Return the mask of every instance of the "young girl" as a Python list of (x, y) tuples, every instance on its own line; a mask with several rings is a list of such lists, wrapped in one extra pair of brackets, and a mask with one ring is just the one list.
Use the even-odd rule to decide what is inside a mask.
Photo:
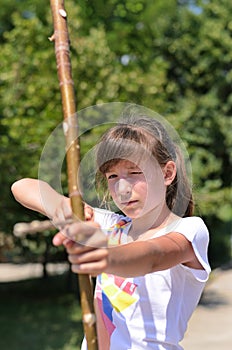
[[(207, 228), (201, 218), (193, 216), (193, 205), (191, 191), (185, 174), (184, 163), (177, 145), (172, 141), (163, 127), (156, 119), (140, 117), (129, 119), (113, 127), (104, 134), (97, 148), (97, 181), (100, 186), (107, 185), (110, 196), (123, 215), (118, 215), (109, 211), (94, 209), (94, 221), (99, 224), (107, 235), (108, 248), (100, 238), (95, 240), (96, 244), (88, 244), (88, 237), (99, 236), (99, 227), (95, 224), (73, 223), (57, 234), (53, 240), (55, 245), (63, 244), (66, 248), (74, 273), (86, 273), (97, 276), (95, 294), (98, 338), (100, 350), (123, 350), (130, 349), (177, 350), (183, 348), (178, 344), (183, 338), (188, 321), (197, 305), (210, 272), (207, 254), (209, 237)], [(39, 182), (28, 179), (15, 183), (12, 188), (15, 197), (24, 205), (44, 213), (44, 207), (38, 195)], [(69, 218), (71, 214), (69, 202), (42, 182), (47, 198), (47, 215), (57, 221)], [(33, 189), (34, 197), (26, 198), (23, 189), (28, 183)], [(86, 245), (81, 244), (73, 238), (79, 235), (86, 235)], [(88, 349), (84, 339), (81, 349)]]

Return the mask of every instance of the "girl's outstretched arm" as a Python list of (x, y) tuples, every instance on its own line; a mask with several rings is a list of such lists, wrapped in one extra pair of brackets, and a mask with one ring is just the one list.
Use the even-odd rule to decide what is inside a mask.
[(24, 206), (30, 209), (38, 212), (50, 218), (54, 217), (57, 207), (61, 205), (62, 201), (67, 202), (67, 211), (69, 206), (69, 199), (55, 191), (49, 184), (41, 180), (34, 179), (30, 178), (25, 178), (15, 182), (12, 186), (11, 189), (14, 196), (17, 201)]
[[(178, 264), (185, 264), (190, 267), (201, 269), (201, 265), (197, 264), (197, 260), (194, 254), (190, 243), (184, 238), (180, 245), (174, 241), (176, 241), (176, 235), (180, 236), (180, 234), (171, 233), (166, 236), (145, 241), (138, 241), (115, 247), (94, 249), (89, 247), (78, 246), (72, 242), (67, 242), (66, 248), (68, 253), (68, 258), (72, 265), (72, 271), (78, 273), (88, 273), (92, 275), (96, 275), (105, 272), (114, 274), (123, 277), (133, 277), (140, 276), (157, 271), (168, 269)], [(167, 242), (169, 238), (171, 238), (171, 242)]]
[[(202, 267), (195, 255), (192, 245), (182, 234), (173, 232), (160, 237), (154, 238), (144, 241), (137, 241), (119, 246), (107, 248), (103, 245), (97, 247), (96, 242), (94, 245), (88, 242), (88, 237), (95, 236), (97, 240), (99, 230), (93, 223), (88, 227), (78, 223), (69, 226), (66, 238), (61, 239), (60, 235), (55, 236), (53, 241), (55, 245), (64, 244), (67, 250), (69, 261), (71, 262), (73, 272), (80, 273), (87, 273), (92, 275), (96, 275), (105, 272), (111, 273), (123, 277), (132, 277), (141, 276), (149, 273), (166, 269), (181, 263), (193, 268), (202, 269)], [(71, 239), (74, 234), (84, 234), (86, 230), (87, 241), (80, 244)]]

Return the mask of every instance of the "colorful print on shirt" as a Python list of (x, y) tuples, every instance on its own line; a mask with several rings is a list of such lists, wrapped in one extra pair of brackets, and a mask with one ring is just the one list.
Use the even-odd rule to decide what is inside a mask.
[(96, 289), (96, 295), (99, 307), (101, 311), (103, 320), (108, 331), (111, 336), (114, 329), (113, 320), (113, 310), (120, 313), (139, 299), (136, 292), (137, 288), (136, 284), (125, 279), (114, 275), (102, 273), (98, 278)]
[(107, 234), (109, 238), (108, 241), (108, 245), (110, 246), (123, 244), (127, 243), (127, 234), (125, 234), (125, 229), (131, 221), (129, 218), (129, 220), (125, 218), (125, 220), (122, 220), (117, 223), (107, 230)]
[[(136, 292), (137, 288), (137, 285), (127, 279), (110, 274), (103, 273), (99, 276), (98, 276), (96, 288), (96, 295), (99, 307), (106, 327), (110, 335), (111, 335), (115, 327), (113, 324), (113, 310), (119, 313), (121, 312), (134, 303), (139, 299)], [(125, 229), (129, 222), (122, 220), (121, 221), (108, 230), (109, 238), (109, 245), (118, 245), (127, 242), (127, 236), (125, 233)]]

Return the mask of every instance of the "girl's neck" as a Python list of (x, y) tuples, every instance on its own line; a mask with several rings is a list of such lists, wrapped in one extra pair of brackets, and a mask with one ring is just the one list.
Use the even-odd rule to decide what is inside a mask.
[[(149, 231), (153, 234), (157, 231), (158, 231), (162, 228), (168, 225), (173, 221), (177, 219), (178, 217), (170, 211), (166, 204), (160, 212), (160, 208), (147, 213), (143, 216), (138, 218), (132, 219), (132, 224), (129, 233), (129, 237), (133, 240), (141, 239), (146, 236), (147, 237), (149, 237)], [(157, 212), (159, 209), (159, 215)]]

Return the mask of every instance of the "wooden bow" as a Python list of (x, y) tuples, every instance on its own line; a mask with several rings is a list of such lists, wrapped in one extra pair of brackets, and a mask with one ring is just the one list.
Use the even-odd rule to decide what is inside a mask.
[[(78, 179), (78, 170), (80, 163), (80, 149), (78, 137), (78, 123), (73, 78), (72, 80), (70, 53), (69, 42), (69, 37), (67, 25), (67, 14), (64, 7), (64, 1), (60, 0), (50, 0), (50, 3), (53, 17), (54, 33), (50, 40), (55, 42), (55, 51), (58, 75), (62, 101), (64, 124), (64, 130), (66, 142), (66, 151), (68, 175), (68, 189), (74, 216), (84, 220), (84, 210), (81, 196), (79, 192)], [(88, 350), (97, 350), (96, 322), (93, 304), (93, 290), (90, 275), (78, 275), (79, 284), (84, 330), (88, 346)]]

